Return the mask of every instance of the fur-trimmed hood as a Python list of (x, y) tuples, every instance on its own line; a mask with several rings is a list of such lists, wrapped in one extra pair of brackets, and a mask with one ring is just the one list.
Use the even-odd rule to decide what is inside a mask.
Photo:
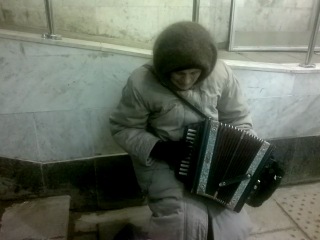
[(193, 22), (179, 22), (169, 26), (163, 31), (160, 34), (156, 40), (153, 49), (153, 62), (154, 68), (161, 81), (168, 84), (170, 77), (170, 73), (174, 71), (184, 70), (190, 68), (198, 68), (202, 70), (201, 74), (198, 81), (205, 79), (213, 70), (217, 59), (217, 49), (209, 33), (204, 27), (197, 23)]

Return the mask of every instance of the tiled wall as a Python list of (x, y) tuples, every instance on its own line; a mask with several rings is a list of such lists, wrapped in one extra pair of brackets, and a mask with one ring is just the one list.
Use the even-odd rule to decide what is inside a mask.
[[(94, 156), (121, 153), (122, 151), (113, 141), (109, 133), (108, 116), (119, 100), (122, 88), (132, 70), (148, 61), (148, 58), (136, 57), (90, 50), (48, 45), (0, 38), (0, 133), (0, 156), (30, 160), (38, 162), (47, 162), (85, 158)], [(242, 83), (249, 100), (256, 131), (263, 138), (280, 138), (310, 136), (320, 135), (320, 88), (319, 73), (311, 74), (303, 74), (283, 72), (256, 71), (237, 68), (233, 70)]]
[(256, 71), (248, 70), (234, 70), (234, 72), (241, 82), (244, 87), (251, 108), (254, 127), (259, 136), (266, 138), (287, 138), (307, 136), (315, 136), (320, 135), (320, 73), (301, 73), (279, 72)]
[(0, 67), (1, 71), (0, 80), (0, 143), (0, 155), (4, 156), (41, 161), (63, 160), (65, 159), (89, 157), (95, 155), (116, 153), (122, 151), (112, 142), (108, 129), (108, 114), (120, 99), (120, 92), (127, 78), (132, 70), (148, 60), (142, 58), (110, 54), (101, 52), (31, 43), (4, 39), (0, 39)]

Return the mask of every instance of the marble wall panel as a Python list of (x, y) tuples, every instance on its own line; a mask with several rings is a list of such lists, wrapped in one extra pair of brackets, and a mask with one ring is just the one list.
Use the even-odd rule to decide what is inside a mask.
[(295, 80), (292, 94), (295, 95), (316, 95), (320, 94), (320, 74), (318, 73), (310, 73), (306, 74), (296, 74), (295, 76)]
[(0, 67), (3, 73), (0, 77), (2, 84), (0, 91), (0, 113), (31, 112), (65, 110), (80, 108), (91, 108), (104, 107), (116, 104), (118, 102), (121, 90), (131, 72), (137, 67), (148, 61), (148, 59), (114, 54), (103, 53), (94, 51), (63, 47), (29, 43), (20, 43), (16, 41), (9, 42), (5, 40), (2, 45), (4, 49), (12, 49), (5, 52), (5, 57), (0, 57)]
[(260, 137), (267, 138), (297, 137), (308, 136), (316, 136), (320, 134), (320, 115), (318, 114), (320, 110), (320, 95), (316, 95), (312, 96), (296, 96), (272, 98), (250, 99), (249, 102), (251, 113), (254, 125), (254, 128)]
[(39, 161), (46, 162), (82, 158), (93, 156), (93, 152), (92, 135), (90, 129), (90, 123), (85, 120), (87, 120), (85, 111), (59, 111), (57, 112), (49, 112), (35, 113), (35, 122), (38, 140), (39, 154)]
[(102, 58), (102, 68), (103, 78), (108, 81), (108, 88), (106, 89), (104, 95), (106, 96), (102, 102), (103, 106), (100, 107), (106, 107), (110, 108), (115, 107), (120, 99), (122, 89), (126, 83), (131, 73), (137, 68), (150, 61), (150, 59), (135, 57), (109, 54), (105, 53)]
[(102, 75), (101, 57), (94, 55), (65, 55), (67, 56), (36, 57), (32, 57), (17, 59), (7, 59), (5, 63), (15, 69), (2, 82), (1, 95), (3, 101), (0, 102), (0, 113), (31, 112), (49, 111), (75, 109), (93, 107), (104, 107), (108, 99), (108, 92), (112, 92), (110, 78)]
[[(116, 106), (121, 96), (121, 91), (126, 82), (128, 77), (133, 70), (149, 61), (149, 59), (97, 51), (84, 50), (15, 41), (3, 40), (1, 45), (5, 55), (0, 60), (1, 75), (0, 102), (0, 114), (28, 113), (35, 112), (40, 156), (35, 153), (28, 152), (32, 147), (26, 146), (21, 149), (29, 159), (43, 161), (51, 161), (117, 153), (122, 152), (121, 148), (114, 143), (109, 132), (108, 119), (110, 111)], [(235, 69), (235, 74), (239, 79), (243, 86), (251, 108), (255, 129), (261, 138), (271, 138), (312, 135), (319, 134), (319, 121), (317, 113), (319, 109), (319, 93), (317, 74), (304, 74), (282, 73), (243, 70)], [(15, 154), (15, 149), (10, 149), (10, 157)], [(14, 129), (14, 124), (8, 127)], [(4, 153), (8, 150), (0, 150)], [(36, 140), (30, 142), (35, 144)]]
[[(2, 58), (0, 56), (0, 69), (1, 73), (0, 78), (0, 86), (1, 84), (0, 91), (0, 114), (3, 113), (8, 112), (12, 112), (10, 108), (13, 104), (13, 102), (16, 104), (20, 104), (17, 100), (16, 98), (12, 98), (11, 93), (15, 94), (17, 91), (16, 90), (16, 86), (13, 85), (14, 82), (16, 82), (17, 73), (16, 72), (16, 67), (12, 65), (12, 59), (8, 59)], [(15, 60), (13, 60), (14, 63), (16, 59)]]
[(281, 99), (279, 103), (279, 110), (278, 135), (282, 137), (292, 137), (311, 136), (315, 136), (320, 135), (320, 114), (319, 116), (320, 108), (320, 95), (311, 95), (309, 96), (294, 96)]
[(110, 132), (109, 117), (113, 109), (101, 108), (103, 109), (91, 109), (86, 111), (87, 113), (88, 121), (90, 124), (90, 130), (92, 133), (93, 144), (94, 150), (94, 156), (102, 155), (106, 155), (120, 153), (124, 153), (124, 151), (119, 145), (115, 143), (112, 137)]
[(255, 99), (249, 99), (248, 103), (250, 108), (253, 123), (253, 127), (259, 137), (265, 139), (275, 138), (280, 137), (278, 133), (279, 110), (279, 102), (281, 98), (259, 98)]
[(39, 158), (37, 148), (37, 143), (35, 127), (34, 118), (32, 112), (27, 114), (10, 114), (8, 115), (0, 114), (0, 156), (4, 156), (6, 157), (37, 161)]
[(293, 90), (294, 82), (294, 74), (287, 73), (269, 72), (258, 71), (246, 70), (241, 70), (235, 69), (234, 73), (241, 83), (244, 89), (247, 98), (251, 99), (271, 97), (283, 97), (291, 95)]
[[(0, 58), (1, 60), (2, 61), (7, 58), (19, 57), (23, 55), (24, 54), (23, 49), (24, 42), (18, 41), (13, 40), (9, 39), (0, 38), (0, 51), (1, 53)], [(0, 65), (1, 72), (5, 69), (4, 66), (2, 66)], [(35, 46), (37, 45), (36, 43)], [(0, 76), (1, 78), (1, 74)], [(0, 63), (1, 65), (1, 62)]]

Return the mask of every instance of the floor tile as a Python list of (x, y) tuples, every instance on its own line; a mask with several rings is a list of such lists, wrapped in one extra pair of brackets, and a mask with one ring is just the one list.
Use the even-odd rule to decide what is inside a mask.
[(294, 223), (288, 216), (278, 205), (273, 199), (268, 199), (262, 206), (257, 208), (253, 208), (248, 206), (246, 206), (246, 208), (253, 224), (253, 228), (252, 233), (260, 233), (274, 231), (278, 230), (291, 228), (296, 227)]
[(294, 193), (289, 194), (287, 193), (277, 197), (277, 201), (286, 212), (293, 220), (299, 227), (299, 228), (307, 234), (310, 239), (315, 240), (320, 239), (320, 188), (312, 192), (308, 192), (298, 191)]
[(309, 240), (300, 230), (296, 229), (288, 229), (290, 230), (285, 230), (274, 232), (265, 233), (261, 234), (252, 235), (248, 240)]

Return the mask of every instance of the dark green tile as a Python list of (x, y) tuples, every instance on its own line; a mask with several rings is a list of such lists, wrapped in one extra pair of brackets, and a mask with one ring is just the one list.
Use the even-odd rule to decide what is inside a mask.
[(41, 196), (44, 194), (43, 184), (41, 170), (41, 163), (30, 162), (21, 160), (0, 157), (0, 200), (16, 199), (29, 198)]
[(43, 169), (44, 181), (46, 189), (46, 194), (51, 195), (71, 195), (71, 209), (87, 210), (96, 209), (97, 205), (96, 184), (95, 180), (95, 176), (94, 163), (92, 159), (82, 160), (68, 161), (58, 162), (43, 164)]
[(120, 155), (111, 157), (97, 158), (95, 159), (96, 171), (97, 183), (98, 203), (100, 208), (105, 209), (121, 208), (131, 206), (138, 205), (142, 204), (143, 200), (141, 190), (137, 182), (133, 168), (131, 160), (128, 155)]

